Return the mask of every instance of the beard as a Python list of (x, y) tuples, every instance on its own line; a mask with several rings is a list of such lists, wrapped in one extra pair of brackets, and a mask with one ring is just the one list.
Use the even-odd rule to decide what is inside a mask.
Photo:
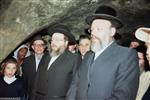
[[(62, 46), (61, 47), (54, 46), (54, 48), (52, 47), (50, 48), (50, 52), (49, 52), (51, 57), (58, 56), (58, 55), (61, 55), (62, 53), (64, 53), (65, 49), (66, 49), (65, 47)], [(54, 49), (54, 48), (56, 48)]]
[(95, 53), (101, 50), (102, 49), (101, 44), (100, 42), (91, 42), (91, 50)]
[(91, 50), (95, 53), (105, 48), (109, 43), (110, 42), (104, 41), (103, 42), (98, 39), (98, 41), (91, 41)]

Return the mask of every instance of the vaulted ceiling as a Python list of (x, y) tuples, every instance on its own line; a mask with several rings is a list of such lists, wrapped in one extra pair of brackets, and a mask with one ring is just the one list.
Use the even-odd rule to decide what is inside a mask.
[(80, 34), (84, 34), (84, 29), (88, 27), (88, 25), (86, 25), (85, 20), (86, 16), (90, 14), (90, 13), (94, 13), (95, 9), (100, 5), (109, 5), (113, 7), (117, 10), (118, 14), (118, 16), (124, 24), (124, 26), (120, 31), (119, 29), (119, 33), (124, 34), (128, 33), (133, 34), (137, 28), (142, 26), (149, 27), (150, 27), (150, 1), (148, 0), (94, 0), (0, 0), (0, 54), (0, 62), (12, 51), (19, 45), (24, 41), (29, 38), (33, 35), (38, 33), (42, 34), (46, 34), (45, 28), (47, 28), (47, 26), (52, 25), (56, 23), (62, 23), (68, 25), (72, 32), (76, 37), (77, 39)]

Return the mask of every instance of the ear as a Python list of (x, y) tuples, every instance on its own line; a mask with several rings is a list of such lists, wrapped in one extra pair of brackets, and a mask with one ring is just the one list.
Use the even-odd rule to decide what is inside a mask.
[(114, 27), (112, 27), (111, 30), (111, 36), (114, 36), (116, 32), (116, 28)]
[(34, 46), (32, 44), (31, 48), (34, 50)]
[(68, 40), (66, 40), (65, 42), (66, 48), (68, 45)]

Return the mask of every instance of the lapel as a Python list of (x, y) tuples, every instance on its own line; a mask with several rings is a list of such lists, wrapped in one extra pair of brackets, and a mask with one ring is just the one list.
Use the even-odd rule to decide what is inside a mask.
[(113, 53), (116, 49), (117, 44), (114, 42), (113, 42), (110, 46), (105, 49), (95, 60), (93, 63), (93, 64), (103, 60), (103, 59), (110, 58), (111, 57)]
[(102, 52), (95, 60), (96, 61), (91, 62), (91, 64), (89, 66), (89, 76), (90, 78), (90, 74), (94, 73), (94, 70), (98, 70), (93, 68), (95, 68), (95, 66), (99, 66), (103, 67), (104, 66), (100, 66), (104, 63), (108, 63), (105, 61), (110, 60), (109, 58), (114, 55), (115, 52), (116, 54), (117, 47), (116, 49), (117, 45), (115, 42), (113, 43)]
[(90, 83), (90, 77), (91, 67), (94, 61), (95, 54), (93, 52), (89, 57), (88, 62), (87, 66), (88, 64), (88, 71), (87, 75), (88, 83)]
[(68, 53), (68, 51), (66, 49), (63, 54), (62, 54), (53, 62), (48, 70), (52, 69), (54, 67), (59, 67), (60, 64), (62, 64), (62, 59), (63, 61), (66, 57)]
[(35, 55), (33, 55), (31, 56), (30, 65), (32, 65), (28, 67), (30, 67), (29, 70), (31, 67), (32, 72), (34, 72), (35, 74), (36, 70), (36, 64)]
[(47, 70), (48, 65), (50, 60), (50, 57), (49, 52), (45, 52), (44, 55), (43, 55), (41, 60), (38, 66), (38, 70), (42, 68), (43, 69)]

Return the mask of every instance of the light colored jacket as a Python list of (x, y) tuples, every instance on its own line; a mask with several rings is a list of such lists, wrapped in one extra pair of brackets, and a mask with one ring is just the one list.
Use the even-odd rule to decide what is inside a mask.
[(144, 72), (146, 71), (142, 72), (141, 76), (140, 77), (139, 87), (138, 90), (136, 98), (136, 100), (142, 100), (142, 98), (147, 90), (150, 84), (150, 71)]

